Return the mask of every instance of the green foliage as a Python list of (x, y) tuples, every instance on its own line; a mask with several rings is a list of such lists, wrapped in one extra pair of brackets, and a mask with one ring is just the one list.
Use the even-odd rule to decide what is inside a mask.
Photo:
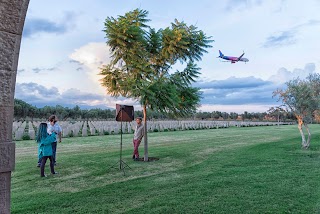
[[(201, 95), (199, 88), (192, 87), (191, 84), (198, 77), (200, 68), (193, 62), (201, 60), (202, 54), (208, 52), (204, 49), (211, 47), (209, 44), (212, 40), (194, 26), (189, 26), (182, 22), (175, 20), (170, 27), (163, 29), (155, 30), (146, 25), (148, 12), (144, 10), (137, 9), (117, 18), (109, 17), (105, 20), (105, 27), (104, 32), (106, 33), (107, 43), (112, 53), (112, 61), (101, 69), (102, 80), (102, 84), (110, 95), (127, 97), (139, 100), (142, 106), (146, 106), (153, 110), (168, 114), (179, 116), (187, 115), (195, 111), (200, 101)], [(186, 68), (180, 72), (170, 73), (173, 65), (178, 62), (186, 64)]]
[(31, 139), (29, 135), (30, 134), (25, 134), (27, 133), (23, 134), (22, 139), (23, 140), (30, 140)]
[(14, 115), (16, 118), (25, 119), (27, 116), (32, 117), (36, 114), (37, 110), (37, 108), (29, 104), (22, 100), (18, 99), (14, 99)]
[(72, 129), (71, 131), (68, 135), (68, 137), (74, 137), (74, 133)]
[[(64, 107), (63, 110), (58, 105), (55, 107), (46, 106), (42, 108), (33, 107), (27, 103), (23, 108), (25, 109), (26, 115), (19, 115), (16, 109), (14, 116), (16, 120), (24, 120), (28, 117), (32, 118), (32, 117), (40, 119), (47, 119), (49, 115), (54, 114), (58, 116), (59, 120), (67, 119), (80, 120), (97, 119), (101, 120), (106, 119), (110, 119), (114, 120), (116, 114), (115, 110), (107, 109), (101, 109), (97, 108), (88, 110), (86, 109), (80, 109), (79, 105), (72, 108)], [(233, 112), (230, 113), (217, 111), (209, 112), (197, 112), (195, 113), (190, 111), (191, 113), (183, 117), (187, 117), (197, 119), (217, 119), (222, 118), (225, 120), (235, 120), (238, 116), (242, 116), (240, 114)], [(176, 117), (171, 114), (162, 113), (157, 109), (153, 110), (149, 109), (147, 111), (148, 118), (153, 119), (175, 119)], [(246, 111), (246, 114), (242, 114), (243, 118), (247, 120), (257, 119), (262, 121), (267, 114), (266, 112), (261, 113), (255, 112), (250, 113)], [(284, 120), (294, 120), (295, 118), (292, 112), (286, 112), (280, 116)], [(143, 117), (143, 112), (139, 110), (135, 110), (135, 116)], [(19, 108), (19, 102), (15, 98), (15, 105), (18, 105), (15, 109)], [(31, 115), (32, 111), (30, 108), (35, 108), (35, 113)], [(76, 121), (72, 121), (73, 124)], [(35, 130), (37, 128), (34, 126)]]
[(298, 78), (291, 80), (286, 83), (287, 87), (285, 90), (281, 89), (276, 90), (273, 94), (274, 96), (278, 96), (282, 102), (284, 106), (285, 106), (293, 112), (298, 119), (299, 116), (304, 123), (310, 123), (313, 116), (314, 112), (320, 108), (319, 103), (320, 105), (320, 74), (311, 74), (304, 81)]
[(43, 118), (47, 119), (50, 115), (54, 114), (58, 116), (59, 120), (70, 119), (106, 119), (115, 117), (115, 110), (107, 109), (100, 109), (96, 108), (88, 110), (87, 109), (81, 110), (79, 106), (75, 106), (74, 108), (62, 107), (61, 105), (51, 106), (46, 106), (42, 108), (38, 108), (33, 106), (29, 104), (24, 101), (18, 99), (14, 99), (14, 116), (16, 120), (25, 119), (26, 117), (35, 118), (39, 118), (39, 119)]

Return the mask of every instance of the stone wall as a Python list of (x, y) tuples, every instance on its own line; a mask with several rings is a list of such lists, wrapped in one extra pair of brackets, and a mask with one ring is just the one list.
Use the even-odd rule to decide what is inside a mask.
[(23, 26), (29, 2), (29, 0), (0, 0), (0, 213), (3, 214), (10, 213), (10, 198), (11, 176), (11, 172), (14, 168), (15, 162), (15, 145), (12, 141), (12, 130), (13, 114), (14, 96), (17, 68)]

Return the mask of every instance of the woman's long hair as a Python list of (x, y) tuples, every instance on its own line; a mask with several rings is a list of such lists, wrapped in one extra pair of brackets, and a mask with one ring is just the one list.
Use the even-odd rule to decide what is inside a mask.
[(47, 137), (48, 136), (47, 129), (47, 123), (41, 123), (39, 126), (38, 131), (37, 138), (36, 136), (36, 140), (39, 144), (41, 141), (41, 139), (43, 139)]

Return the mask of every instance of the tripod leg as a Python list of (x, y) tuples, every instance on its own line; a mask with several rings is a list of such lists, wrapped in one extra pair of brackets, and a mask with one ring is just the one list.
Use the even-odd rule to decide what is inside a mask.
[(123, 168), (127, 167), (131, 169), (129, 165), (125, 162), (121, 160)]

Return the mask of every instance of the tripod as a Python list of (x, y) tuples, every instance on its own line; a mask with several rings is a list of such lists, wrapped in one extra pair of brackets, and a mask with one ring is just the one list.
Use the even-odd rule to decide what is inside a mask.
[(119, 170), (122, 170), (123, 172), (124, 177), (125, 175), (125, 168), (127, 167), (131, 169), (128, 164), (123, 161), (122, 158), (122, 135), (123, 131), (122, 131), (123, 111), (124, 108), (121, 106), (120, 122), (121, 124), (120, 133), (121, 137), (120, 144), (120, 158), (118, 162), (111, 167), (109, 168), (116, 168), (118, 167), (114, 167), (119, 164)]

